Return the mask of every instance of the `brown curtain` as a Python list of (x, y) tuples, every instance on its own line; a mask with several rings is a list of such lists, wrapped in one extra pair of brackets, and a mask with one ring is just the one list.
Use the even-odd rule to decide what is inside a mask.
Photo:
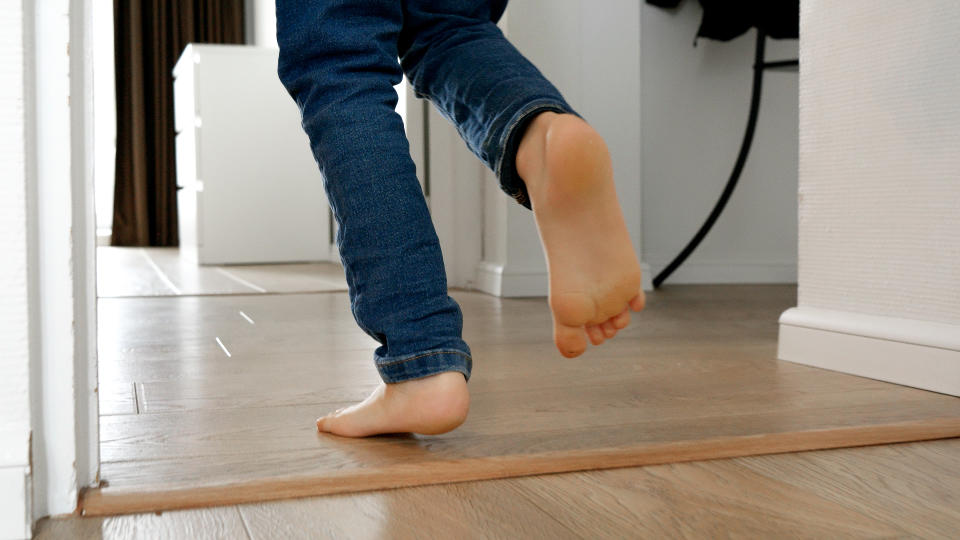
[(216, 43), (244, 43), (244, 0), (114, 0), (117, 121), (116, 181), (111, 244), (117, 246), (174, 246), (178, 244), (174, 139), (173, 88), (172, 69), (186, 44), (193, 42)]

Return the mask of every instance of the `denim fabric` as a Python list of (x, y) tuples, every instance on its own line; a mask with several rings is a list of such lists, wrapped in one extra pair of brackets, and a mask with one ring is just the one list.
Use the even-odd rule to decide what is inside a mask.
[(345, 271), (353, 315), (361, 328), (380, 343), (373, 356), (383, 381), (391, 383), (424, 377), (445, 371), (459, 371), (469, 378), (472, 365), (469, 346), (462, 340), (462, 316), (459, 306), (449, 296), (439, 243), (416, 176), (401, 118), (394, 111), (398, 98), (393, 88), (405, 72), (417, 93), (426, 97), (454, 124), (470, 149), (498, 175), (502, 190), (529, 208), (525, 187), (513, 164), (524, 126), (541, 111), (573, 112), (554, 86), (506, 40), (495, 24), (505, 8), (507, 0), (277, 0), (277, 27), (280, 52), (278, 71), (282, 82), (301, 110), (303, 125), (323, 176), (325, 189), (339, 227), (336, 239)]

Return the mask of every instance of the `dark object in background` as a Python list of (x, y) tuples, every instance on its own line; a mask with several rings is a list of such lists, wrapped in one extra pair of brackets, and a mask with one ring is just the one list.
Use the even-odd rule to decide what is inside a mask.
[(236, 0), (114, 0), (115, 65), (117, 114), (115, 192), (111, 246), (177, 246), (178, 240), (172, 69), (186, 44), (193, 42), (218, 43), (244, 43), (244, 2)]
[[(699, 0), (703, 10), (703, 15), (697, 36), (722, 41), (728, 41), (745, 33), (751, 28), (755, 27), (762, 31), (769, 37), (777, 39), (797, 39), (799, 35), (799, 0)], [(649, 4), (664, 8), (676, 8), (682, 0), (646, 0)]]

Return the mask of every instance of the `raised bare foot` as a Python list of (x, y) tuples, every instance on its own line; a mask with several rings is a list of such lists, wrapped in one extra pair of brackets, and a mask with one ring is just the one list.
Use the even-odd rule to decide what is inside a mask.
[(453, 430), (465, 421), (469, 407), (469, 395), (465, 378), (460, 372), (444, 372), (430, 377), (392, 384), (380, 384), (367, 399), (362, 402), (327, 415), (317, 420), (318, 431), (349, 437), (360, 437), (388, 433), (415, 433), (431, 435), (443, 433)]
[(638, 311), (644, 307), (644, 296), (641, 286), (641, 270), (628, 233), (617, 197), (609, 153), (601, 136), (588, 124), (574, 115), (543, 112), (534, 119), (522, 139), (516, 158), (517, 171), (525, 182), (547, 260), (549, 275), (549, 301), (553, 315), (555, 344), (565, 357), (576, 357), (586, 350), (585, 334), (595, 346), (612, 337), (629, 323), (631, 309)]

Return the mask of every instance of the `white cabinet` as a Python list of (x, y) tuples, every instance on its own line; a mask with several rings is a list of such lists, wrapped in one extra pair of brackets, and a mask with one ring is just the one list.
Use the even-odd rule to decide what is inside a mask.
[(298, 109), (281, 84), (277, 74), (277, 50), (240, 45), (188, 44), (174, 69), (174, 84), (178, 205), (181, 252), (203, 264), (234, 264), (329, 260), (331, 252), (330, 213), (323, 188), (321, 175), (311, 153), (307, 136), (301, 128)]

